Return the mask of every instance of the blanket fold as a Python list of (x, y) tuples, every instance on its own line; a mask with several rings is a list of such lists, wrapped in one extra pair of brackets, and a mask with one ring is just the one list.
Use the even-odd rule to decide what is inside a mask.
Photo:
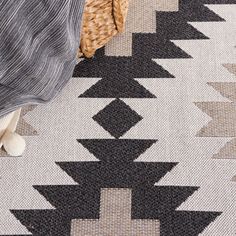
[(32, 103), (36, 104), (48, 102), (63, 88), (72, 75), (74, 67), (77, 63), (76, 56), (80, 40), (80, 28), (85, 0), (36, 0), (32, 1), (24, 0), (2, 0), (0, 3), (0, 117), (24, 105)]

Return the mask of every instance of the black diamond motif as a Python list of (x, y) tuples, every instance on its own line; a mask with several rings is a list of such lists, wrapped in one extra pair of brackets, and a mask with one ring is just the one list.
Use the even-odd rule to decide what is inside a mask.
[(113, 136), (116, 138), (118, 138), (125, 134), (127, 131), (141, 120), (143, 118), (139, 115), (126, 104), (122, 101), (118, 99), (117, 99), (113, 101), (107, 106), (97, 114), (93, 117), (94, 120)]

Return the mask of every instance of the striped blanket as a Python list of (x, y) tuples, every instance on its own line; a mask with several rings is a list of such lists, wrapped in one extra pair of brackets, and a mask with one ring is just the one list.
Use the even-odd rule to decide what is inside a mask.
[(32, 1), (22, 0), (1, 0), (0, 3), (0, 117), (14, 110), (18, 107), (31, 103), (44, 103), (52, 99), (62, 88), (71, 77), (76, 63), (76, 52), (79, 46), (79, 38), (82, 15), (84, 4), (84, 0), (36, 0)]

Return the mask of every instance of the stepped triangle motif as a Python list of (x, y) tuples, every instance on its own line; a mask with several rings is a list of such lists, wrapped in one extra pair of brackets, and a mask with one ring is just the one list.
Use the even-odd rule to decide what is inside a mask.
[(126, 24), (125, 31), (121, 34), (118, 35), (109, 42), (105, 47), (105, 52), (107, 56), (132, 56), (132, 36), (136, 33), (156, 33), (156, 12), (161, 11), (170, 12), (178, 10), (178, 0), (153, 0), (145, 1), (133, 0), (129, 2), (129, 8), (128, 15), (126, 20)]
[(96, 236), (99, 235), (113, 235), (120, 236), (125, 235), (140, 236), (144, 236), (148, 234), (150, 236), (160, 236), (160, 224), (159, 220), (139, 220), (131, 219), (132, 209), (132, 190), (123, 188), (121, 189), (112, 188), (112, 189), (101, 189), (100, 212), (99, 219), (93, 220), (88, 220), (76, 219), (72, 221), (71, 236), (84, 235)]
[(219, 16), (208, 8), (205, 4), (235, 4), (235, 0), (179, 0), (179, 7), (178, 11), (168, 12), (157, 12), (157, 16), (156, 23), (157, 21), (156, 33), (150, 34), (133, 34), (133, 56), (139, 57), (144, 55), (150, 58), (174, 58), (191, 58), (191, 55), (189, 55), (173, 43), (171, 40), (178, 40), (205, 39), (209, 38), (203, 34), (193, 27), (189, 22), (197, 22), (220, 21), (224, 21), (224, 19)]
[[(193, 187), (163, 186), (154, 186), (164, 175), (174, 167), (177, 163), (139, 162), (134, 161), (137, 157), (152, 145), (155, 141), (149, 140), (78, 140), (99, 159), (94, 162), (61, 162), (56, 163), (80, 185), (61, 186), (34, 186), (34, 188), (48, 200), (55, 208), (51, 210), (12, 210), (12, 212), (29, 231), (34, 235), (52, 235), (69, 236), (81, 226), (84, 230), (77, 235), (86, 236), (85, 232), (89, 232), (90, 227), (99, 226), (103, 224), (103, 218), (109, 219), (110, 211), (102, 211), (104, 208), (104, 197), (106, 197), (108, 202), (118, 198), (118, 203), (121, 197), (126, 197), (129, 204), (125, 209), (130, 210), (129, 217), (132, 224), (136, 225), (135, 229), (138, 230), (138, 226), (145, 226), (154, 227), (155, 232), (158, 232), (160, 220), (160, 235), (164, 236), (175, 235), (197, 235), (211, 222), (220, 214), (216, 212), (208, 212), (176, 211), (176, 208), (199, 188)], [(129, 149), (128, 147), (134, 147), (141, 144), (140, 150), (137, 151), (133, 148)], [(112, 225), (112, 221), (107, 223), (108, 230)], [(120, 153), (122, 157), (115, 159)], [(103, 151), (104, 144), (107, 148)]]
[[(196, 236), (202, 233), (204, 229), (218, 217), (221, 212), (176, 210), (179, 206), (198, 190), (198, 187), (182, 186), (155, 186), (163, 177), (178, 164), (174, 162), (150, 162), (138, 161), (139, 157), (156, 142), (156, 140), (144, 139), (120, 139), (126, 132), (143, 118), (118, 98), (154, 98), (154, 95), (138, 83), (134, 78), (175, 78), (169, 72), (155, 62), (152, 58), (190, 58), (190, 56), (170, 41), (174, 39), (207, 39), (207, 37), (187, 23), (193, 21), (222, 21), (223, 19), (207, 8), (204, 4), (217, 3), (229, 3), (234, 2), (229, 0), (218, 1), (214, 0), (181, 0), (178, 12), (166, 13), (165, 12), (157, 13), (157, 26), (158, 32), (153, 34), (133, 34), (133, 40), (132, 57), (124, 57), (106, 56), (103, 49), (98, 50), (94, 58), (81, 61), (75, 69), (74, 77), (87, 77), (102, 78), (96, 84), (86, 91), (79, 97), (106, 98), (117, 98), (92, 118), (110, 133), (116, 139), (78, 139), (79, 143), (98, 159), (95, 161), (89, 161), (57, 162), (58, 167), (71, 177), (79, 185), (38, 185), (33, 187), (56, 209), (30, 210), (15, 210), (11, 211), (22, 224), (34, 235), (60, 235), (64, 236), (75, 235), (85, 236), (86, 234), (93, 235), (92, 229), (98, 228), (100, 233), (108, 236), (112, 229), (115, 235), (119, 235), (114, 223), (120, 225), (121, 232), (127, 227), (118, 215), (121, 214), (127, 219), (126, 223), (133, 230), (141, 235), (148, 235), (148, 231), (151, 227), (155, 235), (166, 236)], [(115, 116), (112, 127), (106, 123), (112, 119), (109, 110), (122, 115), (124, 109), (128, 109), (129, 117), (134, 117), (134, 122), (128, 119), (120, 120), (119, 116)], [(108, 210), (112, 200), (118, 208), (114, 208), (114, 212)], [(143, 233), (140, 228), (148, 230)], [(128, 236), (135, 236), (128, 232)], [(182, 26), (187, 31), (183, 32)]]
[[(197, 107), (212, 118), (212, 120), (198, 132), (197, 136), (202, 137), (232, 137), (233, 139), (225, 144), (219, 151), (219, 152), (213, 155), (213, 158), (224, 159), (236, 159), (236, 99), (236, 82), (217, 82), (213, 83), (207, 83), (211, 86), (217, 91), (224, 97), (228, 98), (232, 102), (201, 102), (195, 103)], [(230, 72), (236, 75), (236, 64), (224, 64), (224, 67)], [(236, 178), (233, 178), (234, 181)]]
[(181, 0), (179, 3), (179, 10), (171, 12), (157, 12), (157, 32), (146, 34), (141, 33), (133, 34), (133, 38), (132, 57), (124, 57), (106, 56), (103, 48), (98, 51), (93, 59), (83, 59), (76, 67), (74, 73), (74, 77), (91, 77), (100, 78), (102, 79), (82, 94), (81, 97), (114, 97), (127, 98), (131, 97), (144, 98), (153, 98), (156, 97), (138, 83), (134, 78), (173, 78), (175, 77), (157, 63), (152, 60), (155, 58), (187, 58), (192, 57), (174, 44), (171, 40), (180, 39), (208, 39), (208, 38), (188, 23), (192, 21), (222, 21), (224, 20), (215, 13), (205, 6), (205, 4), (221, 4), (234, 3), (234, 0), (193, 0), (189, 1), (185, 0)]
[[(198, 102), (194, 104), (196, 104), (198, 108), (199, 108), (213, 119), (204, 127), (198, 132), (197, 136), (202, 137), (235, 137), (236, 135), (236, 114), (235, 103), (233, 102)], [(215, 83), (207, 83), (211, 86), (218, 91), (220, 91), (225, 97), (229, 97), (233, 100), (235, 96), (236, 87), (236, 83), (226, 83), (217, 82)]]
[(91, 59), (85, 59), (78, 64), (75, 69), (73, 77), (88, 77), (103, 78), (86, 91), (79, 97), (98, 97), (127, 98), (131, 97), (138, 98), (152, 98), (156, 97), (152, 94), (136, 81), (134, 78), (155, 78), (158, 74), (160, 78), (172, 78), (173, 76), (149, 58), (121, 57), (110, 57), (104, 55), (104, 47), (96, 52), (95, 58)]
[(129, 161), (133, 161), (136, 159), (149, 148), (155, 143), (157, 142), (157, 140), (151, 139), (147, 139), (143, 140), (139, 139), (117, 139), (119, 140), (111, 139), (79, 139), (78, 142), (83, 145), (86, 149), (100, 160), (103, 161), (123, 161), (121, 162)]

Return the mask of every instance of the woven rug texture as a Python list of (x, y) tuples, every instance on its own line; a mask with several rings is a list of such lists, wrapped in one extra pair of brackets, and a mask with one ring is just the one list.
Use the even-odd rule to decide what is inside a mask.
[(27, 139), (27, 149), (22, 157), (12, 157), (0, 152), (0, 235), (70, 236), (236, 236), (236, 0), (131, 0), (125, 32), (114, 38), (91, 59), (80, 59), (74, 70), (73, 77), (59, 96), (46, 105), (25, 107), (17, 131)]

